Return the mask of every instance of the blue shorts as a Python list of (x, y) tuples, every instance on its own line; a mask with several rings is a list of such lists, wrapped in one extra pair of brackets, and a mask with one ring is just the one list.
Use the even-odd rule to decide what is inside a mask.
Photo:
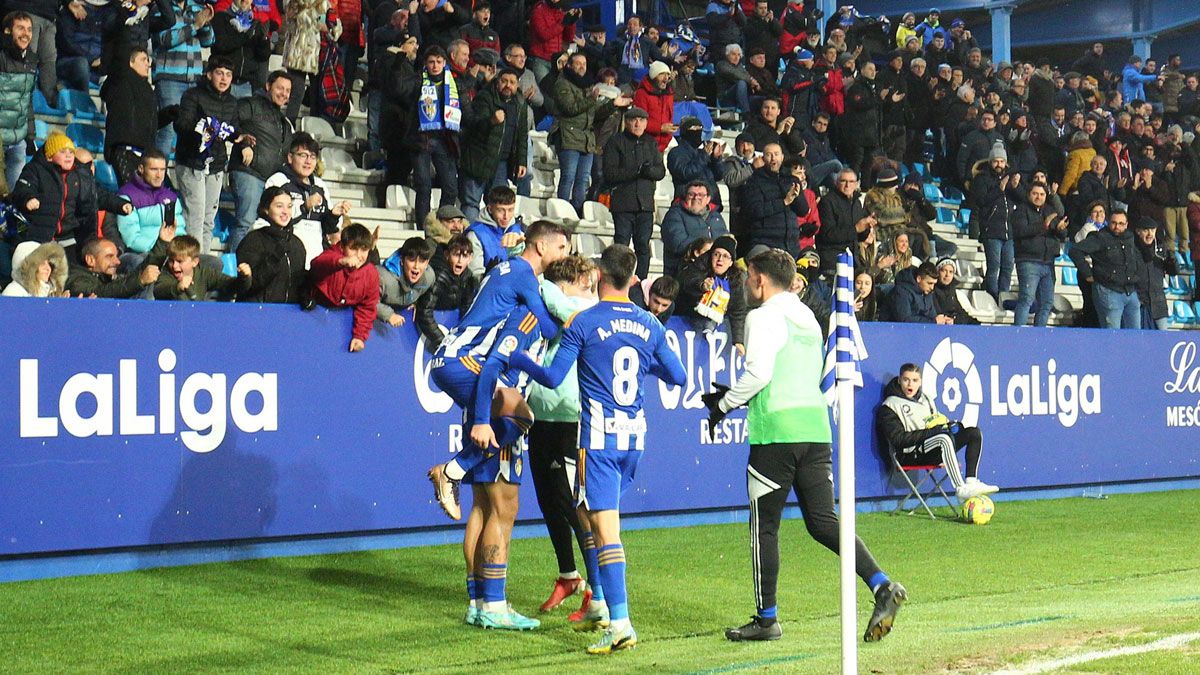
[(485, 452), (483, 460), (465, 474), (462, 480), (463, 484), (483, 484), (501, 482), (520, 486), (523, 469), (523, 463), (525, 452), (526, 441), (523, 436), (518, 442), (510, 446), (499, 449), (492, 448)]
[(644, 451), (632, 450), (589, 450), (580, 448), (579, 455), (575, 495), (577, 505), (590, 511), (619, 510), (621, 497), (632, 484), (635, 476), (637, 466)]
[(470, 413), (473, 408), (475, 391), (478, 380), (478, 374), (466, 366), (458, 359), (448, 359), (440, 366), (431, 369), (431, 377), (437, 387), (451, 397), (455, 404), (463, 410), (465, 415)]

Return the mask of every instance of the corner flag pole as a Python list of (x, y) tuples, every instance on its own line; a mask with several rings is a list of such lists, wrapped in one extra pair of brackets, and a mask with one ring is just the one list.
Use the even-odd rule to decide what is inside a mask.
[(842, 674), (857, 673), (856, 549), (855, 504), (854, 389), (863, 385), (859, 362), (867, 356), (854, 312), (853, 257), (847, 249), (839, 255), (821, 386), (838, 428), (839, 506), (840, 595)]

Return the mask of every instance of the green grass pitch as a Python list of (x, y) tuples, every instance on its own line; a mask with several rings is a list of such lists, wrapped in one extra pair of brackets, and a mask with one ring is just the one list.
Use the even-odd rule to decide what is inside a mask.
[[(632, 618), (642, 641), (636, 649), (606, 657), (589, 657), (581, 651), (594, 636), (574, 633), (566, 625), (567, 606), (543, 617), (542, 629), (518, 635), (464, 626), (465, 597), (460, 549), (450, 546), (264, 560), (0, 585), (0, 672), (315, 672), (338, 673), (448, 672), (751, 672), (834, 673), (839, 667), (837, 559), (806, 536), (801, 520), (788, 520), (783, 525), (780, 603), (784, 639), (767, 644), (730, 644), (722, 637), (723, 628), (743, 623), (752, 612), (746, 526), (730, 525), (635, 531), (626, 533)], [(911, 595), (892, 634), (879, 644), (859, 645), (861, 673), (986, 672), (1200, 631), (1200, 510), (1194, 510), (1200, 491), (1000, 503), (992, 523), (983, 527), (884, 514), (859, 515), (859, 531), (889, 574), (906, 585)], [(519, 610), (535, 613), (556, 572), (547, 539), (516, 540), (509, 578), (510, 599)], [(1175, 649), (1089, 661), (1064, 672), (1194, 673), (1200, 660), (1200, 640)], [(859, 633), (871, 609), (869, 594), (859, 587)]]

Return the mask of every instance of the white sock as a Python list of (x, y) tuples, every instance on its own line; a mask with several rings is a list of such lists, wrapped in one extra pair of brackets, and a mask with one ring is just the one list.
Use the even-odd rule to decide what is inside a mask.
[(615, 633), (627, 632), (631, 627), (631, 621), (627, 618), (622, 619), (612, 620), (610, 623), (609, 629)]
[(465, 472), (453, 458), (444, 465), (444, 472), (447, 478), (454, 481), (461, 481), (465, 475)]
[(507, 603), (506, 601), (496, 601), (492, 602), (484, 602), (481, 610), (491, 613), (505, 614), (508, 610)]
[(580, 579), (581, 578), (578, 570), (566, 573), (560, 573), (559, 578), (566, 580)]
[(470, 599), (469, 603), (469, 607), (471, 608), (478, 609), (480, 604), (478, 600), (476, 599)]

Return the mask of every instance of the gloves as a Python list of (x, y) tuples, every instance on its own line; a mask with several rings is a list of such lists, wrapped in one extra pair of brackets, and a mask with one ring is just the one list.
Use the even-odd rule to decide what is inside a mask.
[(719, 408), (719, 403), (729, 389), (729, 387), (721, 384), (714, 383), (710, 386), (715, 390), (711, 393), (701, 395), (701, 399), (709, 412), (708, 420), (710, 429), (717, 424), (718, 424), (726, 417), (727, 413)]

